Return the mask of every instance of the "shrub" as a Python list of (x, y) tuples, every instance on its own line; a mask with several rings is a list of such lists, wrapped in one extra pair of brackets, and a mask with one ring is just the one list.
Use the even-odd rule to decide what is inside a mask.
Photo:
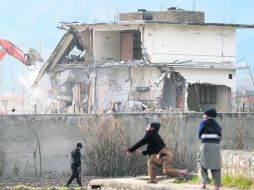
[(139, 157), (134, 154), (126, 155), (123, 148), (128, 146), (129, 140), (126, 136), (126, 132), (118, 119), (112, 118), (106, 121), (101, 117), (95, 130), (95, 133), (91, 133), (92, 143), (85, 145), (86, 153), (87, 158), (88, 156), (87, 164), (89, 168), (93, 171), (93, 175), (102, 176), (124, 176), (129, 175), (134, 176), (144, 174), (146, 173), (146, 162), (144, 157)]

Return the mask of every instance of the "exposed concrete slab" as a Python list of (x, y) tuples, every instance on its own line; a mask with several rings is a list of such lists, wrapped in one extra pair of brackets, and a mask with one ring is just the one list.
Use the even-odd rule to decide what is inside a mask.
[[(131, 178), (116, 178), (98, 179), (92, 180), (89, 182), (88, 189), (90, 190), (94, 189), (107, 190), (188, 190), (201, 189), (201, 186), (197, 184), (179, 184), (173, 183), (173, 179), (171, 179), (163, 177), (158, 178), (158, 184), (151, 184), (147, 183), (148, 181), (148, 177), (136, 177)], [(233, 190), (231, 189), (238, 190), (235, 188), (221, 188), (221, 190)], [(210, 186), (207, 188), (208, 190), (213, 188), (214, 187)]]

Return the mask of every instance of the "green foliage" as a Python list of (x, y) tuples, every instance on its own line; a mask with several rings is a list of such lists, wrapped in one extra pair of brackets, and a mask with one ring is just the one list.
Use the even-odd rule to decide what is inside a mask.
[[(254, 181), (251, 179), (244, 177), (237, 177), (227, 176), (223, 176), (222, 179), (222, 187), (230, 187), (246, 189), (253, 188), (254, 186)], [(201, 180), (200, 179), (199, 177), (195, 175), (190, 179), (187, 181), (186, 181), (183, 179), (177, 179), (173, 182), (176, 183), (184, 183), (195, 184), (199, 184)]]
[(29, 187), (24, 185), (18, 185), (16, 186), (11, 188), (11, 190), (35, 190), (36, 188)]
[(222, 179), (222, 186), (229, 187), (246, 188), (248, 188), (253, 187), (254, 183), (254, 181), (248, 178), (244, 177), (238, 177), (224, 176)]

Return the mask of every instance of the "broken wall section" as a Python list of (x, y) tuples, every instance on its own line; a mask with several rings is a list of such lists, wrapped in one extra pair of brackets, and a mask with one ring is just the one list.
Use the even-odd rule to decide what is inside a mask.
[(202, 112), (209, 108), (213, 107), (217, 109), (217, 111), (221, 112), (225, 111), (226, 112), (230, 110), (232, 110), (232, 93), (230, 88), (226, 86), (220, 85), (215, 85), (198, 83), (200, 84), (194, 83), (196, 84), (190, 84), (188, 87), (188, 99), (187, 101), (189, 110), (192, 111)]
[(141, 35), (139, 30), (131, 30), (131, 27), (130, 30), (126, 31), (125, 30), (111, 31), (94, 31), (94, 57), (95, 61), (97, 64), (101, 64), (111, 62), (118, 62), (125, 63), (129, 61), (133, 62), (134, 60), (138, 60), (142, 59), (141, 39)]

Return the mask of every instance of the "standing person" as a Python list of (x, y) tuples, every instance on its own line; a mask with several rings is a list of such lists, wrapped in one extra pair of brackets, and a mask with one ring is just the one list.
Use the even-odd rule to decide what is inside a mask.
[(219, 190), (219, 189), (221, 185), (221, 155), (220, 150), (221, 132), (221, 128), (219, 124), (215, 121), (217, 114), (216, 110), (212, 108), (205, 111), (203, 117), (204, 120), (200, 123), (198, 132), (199, 134), (199, 139), (200, 139), (202, 143), (200, 149), (200, 162), (202, 181), (202, 188), (204, 189), (206, 188), (206, 184), (210, 183), (210, 179), (208, 177), (208, 169), (210, 169), (212, 174), (212, 177), (214, 181), (215, 185), (215, 190)]
[(75, 149), (71, 151), (71, 166), (72, 174), (70, 178), (66, 184), (67, 188), (71, 184), (74, 179), (75, 177), (76, 179), (76, 180), (80, 187), (81, 185), (82, 187), (81, 178), (81, 155), (80, 151), (83, 147), (81, 143), (77, 143), (76, 147)]
[[(149, 155), (149, 158), (147, 162), (148, 168), (148, 175), (150, 176), (150, 180), (149, 183), (157, 183), (156, 175), (155, 171), (157, 166), (158, 167), (162, 167), (163, 169), (163, 173), (174, 177), (182, 176), (186, 176), (189, 172), (186, 170), (180, 170), (171, 168), (172, 158), (173, 160), (173, 155), (170, 149), (166, 147), (165, 143), (161, 137), (158, 133), (160, 127), (160, 123), (158, 122), (152, 122), (147, 125), (146, 132), (145, 136), (138, 142), (133, 146), (130, 148), (125, 148), (126, 153), (127, 152), (131, 152), (131, 153), (137, 150), (137, 154), (138, 153), (142, 155)], [(147, 144), (147, 150), (143, 151), (139, 150), (138, 148), (144, 145)]]

